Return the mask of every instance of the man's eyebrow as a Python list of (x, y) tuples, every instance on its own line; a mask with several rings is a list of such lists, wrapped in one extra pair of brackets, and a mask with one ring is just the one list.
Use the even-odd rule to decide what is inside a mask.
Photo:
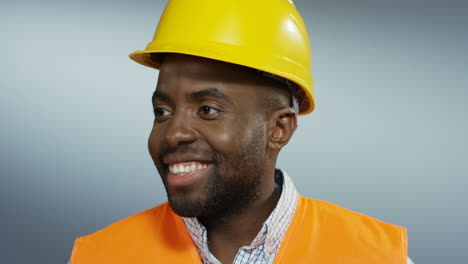
[(200, 91), (194, 92), (189, 95), (189, 99), (196, 100), (202, 99), (204, 97), (212, 97), (225, 100), (229, 102), (231, 102), (231, 101), (227, 96), (222, 93), (216, 88), (209, 88)]
[(155, 91), (152, 96), (152, 101), (153, 103), (155, 99), (157, 99), (163, 101), (170, 101), (170, 99), (169, 95), (165, 93), (158, 90), (155, 90)]

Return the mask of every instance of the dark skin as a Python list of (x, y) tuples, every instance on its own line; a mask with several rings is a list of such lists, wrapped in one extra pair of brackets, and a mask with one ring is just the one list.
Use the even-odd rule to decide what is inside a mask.
[[(281, 191), (275, 187), (274, 176), (275, 164), (279, 151), (288, 143), (297, 125), (296, 113), (288, 104), (288, 94), (280, 89), (273, 89), (277, 83), (236, 65), (186, 55), (168, 54), (161, 64), (157, 89), (152, 101), (155, 112), (155, 121), (148, 143), (151, 156), (165, 185), (171, 206), (175, 212), (183, 216), (197, 217), (207, 229), (209, 248), (215, 257), (223, 263), (232, 263), (240, 247), (249, 245), (277, 204)], [(196, 162), (207, 165), (207, 168), (180, 182), (183, 177), (171, 176), (168, 167), (179, 162)], [(258, 103), (269, 100), (277, 102), (266, 108)], [(228, 192), (238, 187), (238, 191), (233, 191), (235, 196), (229, 196)], [(223, 192), (217, 193), (224, 185), (229, 186)], [(210, 192), (214, 198), (210, 199)]]

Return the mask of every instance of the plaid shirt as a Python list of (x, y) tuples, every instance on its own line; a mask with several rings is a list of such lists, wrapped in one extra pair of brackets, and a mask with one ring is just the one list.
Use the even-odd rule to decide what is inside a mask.
[[(261, 229), (250, 245), (241, 247), (238, 252), (232, 264), (269, 264), (273, 262), (288, 228), (295, 210), (298, 198), (298, 194), (289, 176), (283, 171), (277, 170), (275, 174), (275, 181), (277, 185), (282, 186), (282, 190), (280, 198), (277, 205), (263, 225)], [(204, 264), (221, 264), (209, 250), (207, 240), (207, 229), (195, 218), (189, 218), (183, 217), (184, 222), (195, 244)]]

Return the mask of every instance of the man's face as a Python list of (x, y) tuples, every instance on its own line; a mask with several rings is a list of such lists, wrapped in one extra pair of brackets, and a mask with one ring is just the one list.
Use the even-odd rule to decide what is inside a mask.
[(256, 199), (262, 191), (262, 181), (266, 151), (266, 118), (264, 113), (260, 112), (257, 106), (262, 94), (269, 89), (259, 83), (257, 76), (230, 64), (189, 56), (168, 54), (160, 68), (158, 83), (153, 100), (155, 120), (148, 144), (150, 153), (165, 186), (170, 204), (174, 211), (180, 215), (194, 217), (218, 215), (241, 210), (250, 202)]

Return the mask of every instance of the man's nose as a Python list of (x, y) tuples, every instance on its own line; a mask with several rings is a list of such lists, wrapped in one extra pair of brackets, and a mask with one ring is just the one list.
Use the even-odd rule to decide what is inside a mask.
[(175, 113), (171, 119), (165, 137), (166, 141), (169, 146), (174, 147), (181, 145), (190, 143), (195, 141), (197, 137), (196, 131), (194, 129), (192, 125), (193, 123), (191, 119), (188, 114), (180, 113)]

